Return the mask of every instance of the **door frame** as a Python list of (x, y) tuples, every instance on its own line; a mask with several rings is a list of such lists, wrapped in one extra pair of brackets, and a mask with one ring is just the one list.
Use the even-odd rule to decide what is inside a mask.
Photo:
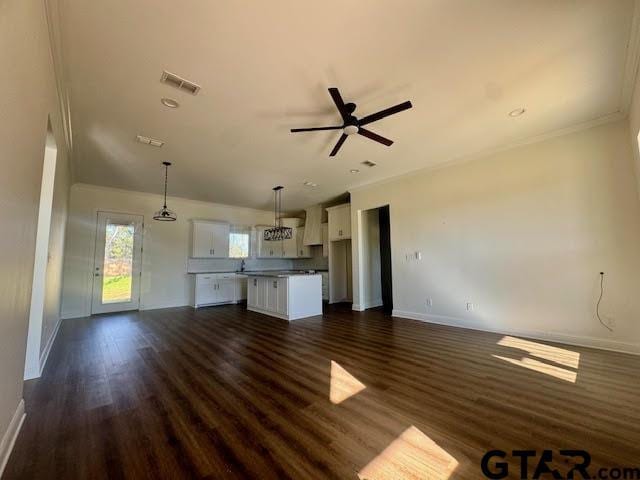
[[(144, 225), (144, 215), (106, 210), (96, 210), (95, 213), (96, 224), (94, 238), (94, 256), (92, 264), (91, 277), (91, 293), (89, 301), (90, 315), (138, 310), (140, 309), (143, 257)], [(101, 294), (101, 287), (100, 291), (96, 291), (96, 268), (102, 268), (104, 260), (104, 246), (100, 250), (99, 245), (101, 236), (101, 215), (109, 215), (113, 217), (127, 217), (134, 220), (137, 232), (134, 232), (134, 253), (132, 277), (132, 298), (130, 302), (123, 302), (108, 304), (98, 307), (97, 296)], [(138, 252), (138, 258), (136, 261), (136, 252)], [(134, 289), (134, 280), (136, 286), (138, 287)], [(137, 267), (138, 273), (134, 274)], [(136, 247), (136, 240), (137, 239), (138, 247)], [(99, 276), (102, 278), (102, 271)]]

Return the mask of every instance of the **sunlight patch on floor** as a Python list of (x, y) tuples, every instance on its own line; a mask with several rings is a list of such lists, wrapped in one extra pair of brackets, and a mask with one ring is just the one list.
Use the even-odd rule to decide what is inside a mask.
[(455, 459), (415, 426), (411, 426), (406, 430), (385, 449), (363, 468), (358, 474), (359, 480), (397, 480), (420, 479), (447, 480), (459, 464)]
[(338, 404), (365, 389), (367, 387), (336, 362), (332, 360), (331, 365), (330, 394), (330, 401), (334, 404)]
[(515, 359), (494, 354), (492, 356), (506, 362), (557, 378), (566, 381), (573, 383), (576, 383), (577, 373), (574, 371), (568, 370), (560, 367), (548, 364), (532, 358), (524, 357), (520, 359)]
[(572, 368), (579, 368), (580, 354), (564, 348), (556, 347), (533, 341), (509, 336), (504, 336), (497, 345), (514, 348), (526, 351), (531, 356), (546, 360)]

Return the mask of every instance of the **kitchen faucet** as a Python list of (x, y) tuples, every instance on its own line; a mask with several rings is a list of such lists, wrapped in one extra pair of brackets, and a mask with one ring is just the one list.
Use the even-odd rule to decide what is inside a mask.
[(243, 258), (241, 262), (241, 267), (240, 271), (243, 272), (245, 269), (245, 261)]

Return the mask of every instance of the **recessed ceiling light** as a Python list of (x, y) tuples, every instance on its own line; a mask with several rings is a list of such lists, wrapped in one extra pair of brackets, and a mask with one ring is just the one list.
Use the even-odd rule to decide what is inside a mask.
[(161, 103), (167, 107), (172, 108), (177, 108), (179, 107), (179, 103), (175, 100), (170, 98), (162, 98), (161, 101)]
[(313, 182), (307, 181), (305, 181), (304, 184), (305, 186), (312, 187), (317, 187), (317, 184)]
[(376, 163), (368, 160), (367, 161), (363, 161), (362, 164), (368, 167), (373, 167), (377, 165)]
[(357, 169), (352, 169), (351, 168), (350, 173), (355, 174), (359, 173), (361, 171)]
[(510, 111), (508, 115), (511, 117), (517, 117), (525, 113), (527, 111), (523, 108), (518, 108), (511, 111)]
[(144, 144), (153, 146), (157, 147), (161, 147), (164, 145), (164, 141), (140, 135), (137, 135), (136, 138), (137, 141)]

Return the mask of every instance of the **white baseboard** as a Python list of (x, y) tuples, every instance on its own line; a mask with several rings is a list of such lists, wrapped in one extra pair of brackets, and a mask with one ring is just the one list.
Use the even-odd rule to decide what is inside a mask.
[(10, 423), (0, 442), (0, 478), (1, 478), (17, 438), (26, 416), (25, 411), (24, 401), (22, 398), (18, 405)]
[(376, 299), (372, 301), (367, 303), (366, 302), (364, 308), (367, 309), (371, 308), (375, 308), (383, 306), (383, 302), (382, 299)]
[(55, 325), (54, 330), (49, 339), (45, 347), (40, 356), (40, 363), (39, 376), (41, 376), (44, 369), (49, 356), (49, 354), (57, 336), (61, 323), (62, 319), (60, 317)]
[(364, 311), (365, 309), (362, 305), (354, 303), (352, 305), (352, 310), (357, 311)]
[(554, 342), (576, 346), (586, 347), (629, 354), (640, 355), (640, 344), (622, 342), (611, 340), (591, 337), (568, 335), (563, 333), (529, 330), (494, 329), (486, 327), (480, 327), (473, 325), (469, 325), (467, 320), (461, 318), (439, 315), (418, 313), (399, 310), (394, 309), (392, 313), (394, 317), (406, 318), (435, 324), (481, 331), (506, 335), (510, 335)]

